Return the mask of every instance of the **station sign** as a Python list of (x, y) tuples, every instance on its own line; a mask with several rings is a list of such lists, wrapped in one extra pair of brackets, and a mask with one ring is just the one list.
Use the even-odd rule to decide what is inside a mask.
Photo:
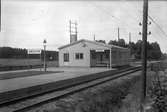
[(98, 50), (94, 50), (97, 52), (103, 52), (105, 51), (100, 49)]
[(41, 54), (41, 49), (28, 49), (28, 54)]

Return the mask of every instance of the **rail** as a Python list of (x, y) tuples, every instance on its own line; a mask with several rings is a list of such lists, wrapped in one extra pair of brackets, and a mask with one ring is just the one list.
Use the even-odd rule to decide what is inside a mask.
[[(51, 91), (47, 91), (46, 93), (39, 94), (34, 96), (30, 96), (26, 98), (21, 99), (17, 101), (12, 101), (5, 104), (7, 105), (1, 105), (0, 110), (0, 111), (4, 109), (9, 110), (6, 112), (24, 112), (24, 111), (32, 108), (36, 106), (38, 106), (47, 102), (55, 100), (70, 94), (77, 93), (75, 92), (81, 91), (88, 88), (99, 85), (100, 84), (105, 83), (105, 82), (113, 80), (124, 76), (129, 75), (134, 72), (139, 71), (141, 70), (141, 66), (137, 66), (139, 67), (132, 67), (130, 68), (117, 71), (113, 71), (107, 72), (103, 75), (99, 74), (101, 73), (85, 76), (83, 76), (75, 78), (68, 80), (66, 80), (60, 83), (61, 84), (61, 86), (56, 89)], [(27, 105), (18, 106), (18, 107), (19, 108), (14, 108), (10, 109), (11, 105), (17, 105), (21, 103), (25, 104)], [(33, 102), (27, 104), (24, 102)], [(16, 107), (17, 107), (17, 106), (13, 106)], [(62, 83), (63, 85), (62, 87)], [(37, 100), (34, 100), (35, 99)]]

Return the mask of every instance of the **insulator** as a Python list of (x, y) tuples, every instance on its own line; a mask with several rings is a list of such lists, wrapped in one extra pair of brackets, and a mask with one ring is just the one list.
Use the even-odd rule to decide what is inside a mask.
[(151, 22), (149, 22), (149, 25), (151, 25)]
[(140, 27), (142, 24), (140, 21), (139, 23)]
[(47, 43), (46, 39), (44, 39), (43, 43)]

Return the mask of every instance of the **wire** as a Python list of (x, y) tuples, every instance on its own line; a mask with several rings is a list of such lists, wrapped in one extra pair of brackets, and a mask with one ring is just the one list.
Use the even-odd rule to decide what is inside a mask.
[(167, 37), (167, 35), (163, 29), (161, 27), (150, 15), (148, 15), (149, 19), (158, 27), (163, 34)]
[[(103, 13), (105, 12), (105, 13), (111, 17), (115, 20), (116, 20), (116, 22), (120, 21), (118, 22), (121, 23), (122, 23), (126, 26), (131, 29), (135, 29), (133, 28), (135, 27), (129, 26), (130, 25), (125, 22), (121, 22), (123, 21), (117, 17), (113, 15), (108, 11), (103, 8), (102, 8), (95, 4), (92, 4), (92, 6), (93, 6), (99, 10), (104, 12)], [(136, 24), (136, 18), (132, 16), (131, 17), (135, 22)], [(126, 30), (128, 29), (124, 27), (124, 29), (127, 33), (128, 35), (129, 33), (130, 32)], [(119, 8), (120, 8), (124, 7), (122, 6), (126, 4), (121, 4)], [(129, 16), (131, 15), (127, 13)], [(131, 23), (132, 25), (132, 21), (130, 21)], [(123, 10), (125, 10), (124, 8)], [(128, 12), (127, 10), (126, 12)], [(137, 21), (138, 21), (138, 20), (137, 19)], [(118, 24), (119, 23), (117, 23), (117, 24)], [(134, 23), (133, 22), (133, 24), (134, 24)], [(136, 30), (136, 27), (135, 28)]]
[[(120, 20), (121, 19), (113, 15), (109, 12), (103, 8), (102, 8), (95, 4), (92, 4), (92, 6), (93, 6), (104, 13), (104, 12), (109, 16), (113, 18), (115, 21), (116, 19), (117, 24), (122, 23), (123, 24), (126, 26), (127, 26), (132, 29), (133, 28), (126, 23), (127, 22), (122, 22), (122, 20)], [(127, 29), (125, 27), (125, 29), (127, 33)], [(118, 22), (119, 20), (119, 23)], [(129, 32), (128, 31), (128, 33), (129, 33)]]
[[(110, 16), (114, 19), (120, 22), (121, 23), (123, 22), (118, 18), (117, 17), (112, 15), (112, 14), (98, 6), (99, 5), (93, 4), (92, 5), (98, 9), (100, 9)], [(158, 28), (167, 38), (167, 34), (165, 32), (157, 22), (149, 15), (148, 14), (148, 18), (158, 27), (155, 28)], [(156, 37), (163, 37), (160, 35), (161, 34), (157, 32), (159, 31), (155, 30), (157, 33), (155, 34), (159, 35)], [(136, 21), (135, 17), (131, 16), (132, 17), (134, 21)], [(132, 27), (125, 23), (123, 24), (126, 24), (129, 28), (130, 26), (132, 30)], [(142, 11), (138, 10), (139, 13), (142, 13)], [(153, 37), (155, 37), (155, 36), (152, 32)], [(127, 1), (126, 4), (128, 4)], [(127, 32), (126, 28), (125, 29)], [(125, 4), (124, 3), (124, 5), (125, 5)], [(130, 15), (130, 14), (129, 13), (129, 15)], [(137, 21), (138, 21), (138, 20), (137, 19)]]
[[(161, 27), (153, 18), (153, 16), (152, 18), (149, 14), (148, 17), (157, 27), (158, 29), (159, 27), (159, 29), (164, 35), (165, 36), (167, 37), (167, 34), (165, 32)], [(160, 37), (163, 37), (161, 36), (160, 36), (157, 30), (155, 30)], [(142, 13), (142, 11), (138, 10), (139, 13)], [(155, 36), (154, 35), (154, 37), (155, 37)]]
[[(105, 12), (107, 14), (114, 19), (119, 21), (119, 18), (115, 17), (116, 16), (110, 15), (112, 14), (107, 11), (103, 9), (97, 5), (96, 4), (92, 4), (92, 6), (93, 6), (99, 10)], [(102, 10), (100, 10), (100, 9), (101, 9)]]

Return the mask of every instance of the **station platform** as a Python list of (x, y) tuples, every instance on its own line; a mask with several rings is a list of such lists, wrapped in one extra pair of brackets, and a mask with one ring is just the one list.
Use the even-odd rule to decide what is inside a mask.
[[(63, 86), (64, 84), (62, 81), (60, 84), (60, 81), (65, 80), (72, 79), (74, 78), (92, 74), (100, 73), (102, 72), (114, 70), (115, 69), (103, 68), (79, 68), (81, 67), (75, 68), (68, 68), (64, 67), (56, 68), (53, 67), (46, 70), (51, 71), (62, 71), (64, 72), (39, 75), (24, 77), (14, 78), (10, 79), (0, 80), (0, 104), (6, 102), (7, 100), (7, 102), (11, 100), (17, 99), (28, 96), (29, 95), (34, 95), (42, 91), (48, 91), (59, 86)], [(3, 72), (0, 72), (0, 74), (7, 73), (7, 71)], [(20, 72), (23, 72), (28, 70), (20, 70)], [(38, 71), (41, 69), (32, 69)], [(15, 71), (8, 71), (11, 72), (17, 72)], [(73, 81), (75, 81), (74, 79)], [(18, 70), (17, 71), (18, 73)]]

